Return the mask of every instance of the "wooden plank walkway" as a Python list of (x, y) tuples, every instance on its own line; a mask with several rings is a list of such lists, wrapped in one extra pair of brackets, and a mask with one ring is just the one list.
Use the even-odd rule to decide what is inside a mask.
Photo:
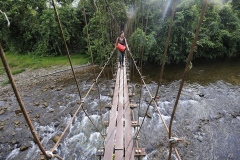
[(116, 80), (113, 98), (113, 103), (110, 115), (110, 121), (109, 126), (107, 130), (107, 137), (105, 143), (105, 145), (104, 160), (112, 160), (114, 155), (115, 159), (116, 160), (134, 160), (133, 142), (132, 137), (131, 116), (131, 110), (129, 106), (129, 100), (128, 89), (126, 71), (126, 65), (123, 66), (125, 67), (118, 67), (117, 71)]
[(115, 132), (116, 132), (115, 130), (117, 114), (118, 95), (119, 84), (120, 74), (120, 68), (118, 68), (116, 78), (115, 88), (113, 98), (113, 102), (110, 117), (109, 122), (109, 126), (107, 131), (107, 135), (106, 139), (105, 146), (104, 160), (111, 160), (113, 155), (114, 150), (114, 146)]
[[(127, 81), (127, 76), (124, 76), (124, 100), (125, 116), (125, 159), (128, 160), (133, 160), (134, 158), (133, 144), (132, 135), (132, 130), (131, 121), (132, 123), (131, 112), (132, 112), (129, 105), (130, 105), (129, 100), (128, 88)], [(124, 71), (126, 74), (126, 69), (124, 66)]]
[(118, 103), (118, 113), (117, 120), (116, 137), (115, 154), (115, 159), (119, 159), (120, 160), (124, 156), (123, 137), (123, 70), (121, 67), (120, 72), (120, 83), (119, 87), (120, 85), (118, 92), (119, 92)]

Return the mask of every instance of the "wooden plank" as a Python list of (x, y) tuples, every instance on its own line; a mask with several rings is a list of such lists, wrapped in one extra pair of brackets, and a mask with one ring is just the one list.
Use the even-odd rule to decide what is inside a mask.
[(123, 136), (123, 68), (122, 66), (120, 73), (120, 80), (119, 93), (118, 110), (117, 122), (116, 137), (115, 154), (115, 159), (117, 160), (121, 160), (123, 158), (124, 154)]
[[(129, 106), (130, 105), (129, 100), (128, 88), (127, 81), (127, 76), (124, 76), (124, 97), (125, 113), (125, 159), (128, 160), (134, 160), (134, 152), (132, 151), (133, 149), (132, 131), (132, 130), (131, 123), (132, 125), (131, 118), (131, 110)], [(124, 66), (124, 73), (126, 73), (126, 69)]]
[(107, 139), (106, 137), (105, 147), (104, 160), (111, 160), (112, 158), (114, 145), (114, 141), (116, 130), (116, 122), (117, 114), (116, 116), (117, 111), (118, 95), (119, 86), (120, 72), (120, 68), (118, 68), (116, 79), (115, 88), (113, 98), (113, 102), (112, 109), (110, 115), (110, 121), (107, 133)]
[(114, 160), (124, 160), (124, 149), (117, 149), (119, 150), (115, 150), (115, 156)]

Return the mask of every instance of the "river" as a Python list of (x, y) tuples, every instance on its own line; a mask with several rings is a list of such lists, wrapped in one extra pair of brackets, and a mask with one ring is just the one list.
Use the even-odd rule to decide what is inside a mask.
[[(190, 72), (184, 85), (173, 124), (173, 134), (177, 137), (183, 138), (183, 142), (176, 145), (182, 159), (197, 160), (223, 160), (227, 159), (236, 160), (240, 159), (240, 90), (240, 66), (239, 59), (208, 61), (193, 61), (193, 67)], [(52, 138), (61, 133), (75, 111), (79, 104), (79, 98), (75, 84), (69, 73), (64, 73), (64, 78), (54, 77), (58, 80), (46, 81), (42, 81), (36, 85), (21, 91), (23, 98), (34, 124), (43, 145), (46, 150), (50, 150), (54, 144)], [(0, 101), (1, 107), (8, 106), (7, 111), (1, 117), (1, 122), (5, 127), (1, 130), (0, 147), (0, 159), (14, 160), (21, 159), (30, 160), (35, 159), (39, 159), (39, 150), (34, 142), (30, 133), (21, 114), (17, 114), (13, 112), (18, 106), (15, 98), (9, 90), (8, 98), (4, 101)], [(66, 160), (71, 160), (98, 159), (95, 155), (97, 149), (103, 145), (103, 140), (100, 135), (90, 122), (83, 112), (81, 111), (67, 133), (56, 152)], [(167, 159), (169, 145), (166, 131), (155, 108), (151, 104), (149, 112), (152, 118), (146, 118), (140, 133), (140, 139), (139, 146), (145, 148), (147, 152), (147, 156), (143, 157), (144, 160), (152, 160)], [(176, 98), (181, 77), (185, 66), (180, 64), (165, 67), (163, 79), (163, 83), (160, 88), (158, 106), (167, 124), (169, 124), (170, 117)], [(108, 78), (109, 73), (105, 72), (99, 81), (101, 97), (99, 102), (98, 88), (95, 86), (90, 95), (85, 101), (84, 106), (92, 120), (101, 131), (103, 127), (100, 119), (108, 120), (109, 113), (103, 106), (101, 113), (98, 105), (104, 106), (111, 102), (111, 98), (108, 95), (112, 81)], [(143, 71), (148, 86), (151, 92), (155, 94), (160, 70), (159, 66), (144, 64)], [(92, 82), (94, 75), (88, 69), (77, 73), (82, 95), (86, 93)], [(141, 122), (145, 113), (146, 108), (150, 100), (145, 88), (143, 86), (142, 93), (141, 108), (139, 112), (135, 111), (135, 115)], [(139, 101), (139, 95), (141, 88), (139, 84), (138, 76), (135, 71), (131, 84), (136, 94), (133, 99), (137, 104)], [(174, 153), (171, 159), (176, 159)], [(16, 121), (20, 121), (19, 125)]]

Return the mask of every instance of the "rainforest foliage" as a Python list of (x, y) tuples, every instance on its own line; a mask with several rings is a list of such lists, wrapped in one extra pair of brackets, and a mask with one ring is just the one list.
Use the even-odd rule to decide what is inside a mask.
[[(118, 36), (120, 31), (124, 30), (128, 41), (131, 52), (139, 59), (143, 56), (143, 60), (157, 63), (161, 63), (166, 42), (167, 34), (174, 0), (76, 0), (55, 0), (59, 14), (67, 44), (71, 53), (85, 53), (90, 55), (90, 51), (92, 51), (95, 62), (101, 62), (105, 60), (107, 55), (113, 50), (115, 41)], [(51, 0), (1, 0), (0, 5), (0, 10), (6, 13), (11, 24), (8, 28), (4, 14), (0, 14), (0, 41), (5, 51), (23, 54), (33, 54), (45, 56), (50, 55), (62, 55), (66, 54), (57, 21), (54, 12)], [(206, 58), (210, 59), (222, 57), (233, 57), (240, 56), (240, 0), (208, 0), (208, 4), (196, 48), (194, 54), (194, 58)], [(168, 52), (167, 63), (176, 63), (185, 61), (190, 49), (195, 33), (200, 14), (203, 4), (203, 0), (176, 0), (176, 6)]]

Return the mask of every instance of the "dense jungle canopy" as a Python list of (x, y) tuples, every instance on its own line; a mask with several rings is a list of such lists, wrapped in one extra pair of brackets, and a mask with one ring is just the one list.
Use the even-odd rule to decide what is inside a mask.
[[(71, 53), (83, 53), (90, 54), (87, 32), (89, 34), (91, 50), (93, 51), (94, 61), (99, 62), (105, 59), (107, 54), (112, 51), (116, 38), (119, 34), (120, 30), (124, 30), (129, 44), (130, 49), (136, 58), (141, 58), (140, 53), (144, 53), (144, 60), (156, 63), (161, 63), (165, 46), (169, 23), (174, 0), (77, 0), (55, 0), (66, 40)], [(0, 5), (0, 10), (6, 13), (11, 24), (8, 28), (4, 14), (0, 14), (0, 41), (6, 51), (13, 53), (28, 54), (32, 54), (44, 56), (53, 55), (65, 55), (64, 46), (54, 12), (51, 0), (1, 0)], [(207, 8), (194, 55), (194, 58), (206, 58), (210, 59), (223, 57), (233, 57), (240, 56), (240, 0), (209, 0)], [(176, 7), (168, 52), (167, 63), (176, 63), (185, 61), (190, 49), (193, 40), (203, 3), (203, 0), (176, 0)], [(86, 15), (87, 26), (85, 20)]]

